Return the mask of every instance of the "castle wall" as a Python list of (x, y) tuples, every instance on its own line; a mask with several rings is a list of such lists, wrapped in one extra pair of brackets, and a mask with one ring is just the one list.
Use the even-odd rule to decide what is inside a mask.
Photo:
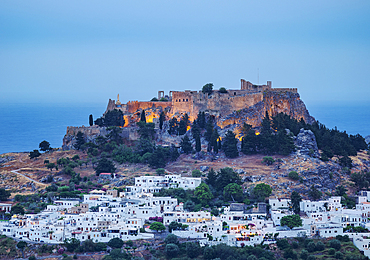
[(282, 92), (289, 92), (298, 93), (298, 89), (296, 88), (276, 88), (272, 89), (273, 91)]
[(221, 93), (214, 91), (211, 95), (205, 94), (200, 91), (198, 92), (194, 91), (190, 92), (174, 92), (172, 102), (173, 106), (172, 110), (172, 114), (180, 113), (178, 114), (188, 113), (190, 120), (193, 121), (197, 116), (200, 111), (205, 111), (212, 115), (219, 116), (226, 115), (236, 110), (242, 109), (253, 105), (257, 103), (263, 99), (263, 93), (250, 93), (243, 90), (228, 90), (228, 93)]
[(155, 102), (129, 101), (127, 104), (127, 112), (129, 113), (133, 113), (140, 109), (144, 109), (142, 110), (153, 108), (157, 108), (161, 107), (163, 109), (167, 107), (172, 106), (172, 103), (170, 102)]

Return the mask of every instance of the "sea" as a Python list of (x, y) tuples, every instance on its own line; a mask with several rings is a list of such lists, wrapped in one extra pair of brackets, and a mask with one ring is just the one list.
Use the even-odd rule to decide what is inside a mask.
[[(24, 103), (18, 104), (3, 104), (0, 104), (0, 154), (11, 152), (28, 152), (39, 148), (39, 143), (45, 140), (49, 142), (52, 147), (57, 148), (62, 146), (62, 141), (68, 126), (89, 126), (89, 114), (93, 115), (94, 120), (102, 116), (106, 108), (106, 103), (98, 103), (46, 104), (28, 104)], [(366, 103), (364, 104), (353, 104), (349, 105), (337, 104), (314, 104), (307, 107), (310, 113), (316, 120), (330, 128), (337, 127), (338, 130), (345, 131), (349, 134), (360, 134), (364, 137), (370, 134), (370, 104)]]

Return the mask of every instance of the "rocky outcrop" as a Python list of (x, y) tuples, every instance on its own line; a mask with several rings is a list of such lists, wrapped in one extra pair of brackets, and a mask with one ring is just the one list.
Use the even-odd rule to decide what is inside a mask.
[[(91, 126), (85, 127), (86, 126), (78, 127), (67, 127), (67, 132), (63, 139), (63, 143), (62, 148), (64, 150), (69, 150), (74, 149), (74, 145), (76, 142), (76, 136), (78, 132), (82, 132), (84, 134), (84, 138), (85, 142), (90, 142), (95, 143), (95, 139), (99, 136), (101, 136), (105, 137), (109, 132), (106, 127), (101, 127), (94, 125), (95, 126)], [(128, 127), (126, 128), (122, 128), (122, 133), (120, 134), (122, 138), (126, 138), (131, 140), (135, 140), (138, 139), (137, 127)]]
[(302, 128), (299, 133), (295, 139), (296, 142), (297, 152), (303, 155), (309, 155), (309, 156), (318, 158), (320, 157), (320, 153), (319, 153), (317, 144), (316, 139), (314, 133), (310, 130), (306, 130)]
[(274, 91), (265, 91), (263, 95), (263, 100), (252, 106), (234, 112), (224, 117), (219, 119), (218, 124), (219, 128), (234, 128), (230, 130), (233, 130), (243, 125), (244, 122), (253, 126), (256, 127), (260, 125), (267, 111), (270, 116), (274, 116), (280, 113), (284, 113), (298, 120), (303, 119), (307, 123), (311, 124), (315, 122), (315, 120), (309, 113), (304, 103), (300, 98), (299, 94), (297, 93), (286, 91)]

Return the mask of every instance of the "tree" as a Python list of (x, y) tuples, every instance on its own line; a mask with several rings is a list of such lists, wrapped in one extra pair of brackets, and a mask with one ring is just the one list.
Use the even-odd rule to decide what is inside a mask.
[(93, 121), (93, 116), (91, 113), (89, 116), (89, 125), (92, 126), (93, 126), (94, 120)]
[(95, 120), (95, 125), (102, 126), (100, 127), (106, 126), (104, 127), (115, 126), (124, 126), (125, 122), (124, 118), (123, 117), (123, 113), (121, 110), (113, 109), (115, 110), (110, 110), (102, 117)]
[(197, 177), (195, 178), (200, 177), (202, 176), (202, 172), (200, 170), (196, 169), (192, 171), (192, 177)]
[(158, 232), (158, 231), (162, 231), (166, 230), (165, 226), (160, 222), (154, 222), (150, 225), (149, 229), (154, 230)]
[(311, 200), (315, 200), (315, 201), (320, 199), (322, 195), (322, 192), (316, 189), (313, 184), (312, 185), (308, 193), (308, 195), (313, 199)]
[(195, 148), (196, 152), (200, 152), (201, 150), (201, 140), (199, 135), (196, 135), (195, 138)]
[(290, 215), (282, 217), (280, 221), (281, 226), (286, 226), (290, 228), (291, 230), (293, 227), (297, 227), (302, 226), (302, 220), (299, 215), (295, 215)]
[[(171, 234), (172, 232), (172, 230), (177, 230), (181, 228), (182, 226), (182, 224), (177, 222), (178, 221), (172, 221), (168, 226), (168, 230)], [(166, 241), (169, 235), (166, 238), (165, 243), (167, 243)], [(176, 239), (177, 241), (177, 236)]]
[(213, 198), (213, 196), (207, 184), (206, 183), (202, 183), (197, 187), (196, 188), (194, 194), (200, 202), (201, 202), (203, 206), (207, 205), (209, 201)]
[(227, 93), (227, 92), (226, 88), (222, 87), (219, 89), (220, 94), (221, 93)]
[(208, 171), (206, 182), (207, 184), (212, 186), (215, 187), (217, 176), (214, 170), (213, 169), (212, 167), (210, 171)]
[(224, 189), (223, 193), (225, 200), (231, 200), (239, 202), (243, 200), (243, 190), (241, 186), (235, 183), (229, 183)]
[(299, 176), (297, 172), (295, 171), (291, 171), (290, 173), (289, 171), (288, 177), (293, 180), (299, 180)]
[(187, 154), (191, 153), (193, 149), (192, 146), (192, 145), (188, 136), (186, 134), (182, 139), (180, 143), (180, 145), (185, 154)]
[(169, 122), (169, 126), (168, 133), (171, 135), (178, 134), (178, 121), (176, 117), (174, 116)]
[(200, 247), (198, 243), (188, 242), (190, 243), (186, 243), (186, 252), (188, 257), (191, 258), (195, 258), (199, 255), (200, 251)]
[(338, 186), (337, 185), (335, 192), (335, 196), (344, 196), (348, 190), (342, 185)]
[(187, 128), (189, 124), (189, 118), (187, 114), (185, 114), (185, 115), (181, 117), (179, 124), (178, 131), (179, 135), (183, 135), (187, 132)]
[(84, 133), (83, 133), (80, 131), (79, 130), (76, 136), (76, 141), (74, 145), (74, 147), (76, 150), (80, 150), (85, 143), (85, 137)]
[(162, 111), (159, 118), (159, 127), (161, 131), (163, 127), (163, 123), (165, 120), (165, 113)]
[(205, 94), (211, 94), (213, 90), (213, 85), (214, 87), (213, 83), (209, 83), (205, 85), (202, 87), (202, 92)]
[(165, 248), (166, 255), (170, 258), (176, 257), (178, 255), (179, 251), (179, 247), (175, 244), (167, 244)]
[(105, 260), (127, 260), (131, 259), (130, 255), (128, 255), (124, 250), (122, 253), (122, 250), (118, 248), (115, 248), (117, 249), (113, 249), (110, 253), (109, 256), (105, 256), (104, 259)]
[(52, 171), (53, 168), (56, 168), (56, 165), (53, 163), (48, 163), (47, 165), (47, 169), (50, 169)]
[(14, 205), (16, 206), (12, 206), (11, 210), (11, 214), (19, 214), (24, 215), (25, 213), (24, 207), (22, 205), (18, 204)]
[(24, 249), (27, 245), (28, 244), (24, 241), (21, 241), (17, 243), (17, 247), (21, 250), (22, 254), (23, 259), (24, 257)]
[(80, 245), (80, 241), (79, 240), (75, 238), (70, 238), (72, 239), (66, 239), (64, 242), (64, 244), (67, 249), (67, 251), (72, 252), (76, 250)]
[[(169, 236), (168, 234), (164, 241), (166, 245), (167, 244), (177, 244), (179, 243), (178, 240), (177, 236), (173, 234), (169, 234)], [(178, 224), (177, 225), (178, 228), (180, 224), (180, 228), (182, 225), (181, 223), (177, 223), (178, 222), (174, 221), (169, 224), (171, 224), (175, 222)], [(177, 229), (172, 229), (175, 230)]]
[(195, 204), (193, 201), (189, 200), (187, 200), (184, 204), (184, 209), (189, 211), (190, 212), (194, 210)]
[(156, 174), (160, 176), (161, 176), (165, 175), (165, 169), (161, 168), (157, 168), (159, 169), (156, 169)]
[(292, 209), (295, 214), (299, 215), (300, 211), (300, 203), (302, 200), (302, 199), (299, 193), (295, 191), (294, 190), (291, 194), (291, 199)]
[(239, 175), (233, 169), (229, 167), (228, 167), (220, 169), (217, 175), (217, 179), (216, 179), (214, 187), (222, 192), (225, 187), (229, 184), (231, 183), (235, 183), (240, 185), (243, 183), (242, 182)]
[(310, 253), (306, 250), (304, 249), (302, 250), (300, 255), (301, 259), (306, 260), (308, 258), (309, 254)]
[(329, 243), (330, 247), (335, 249), (338, 250), (341, 248), (341, 242), (339, 240), (335, 239), (331, 240)]
[(3, 188), (0, 188), (0, 201), (5, 201), (10, 197), (11, 193), (10, 191)]
[(142, 110), (140, 117), (140, 121), (146, 123), (146, 119), (145, 110)]
[(266, 157), (263, 157), (262, 163), (263, 163), (269, 166), (273, 164), (274, 162), (275, 164), (275, 161), (272, 157), (268, 156), (264, 156)]
[(147, 139), (151, 140), (154, 138), (155, 134), (155, 124), (153, 123), (146, 123), (143, 121), (141, 121), (137, 123), (137, 124), (139, 128), (138, 132), (140, 136), (140, 139)]
[(109, 246), (113, 248), (122, 248), (122, 247), (124, 243), (122, 239), (118, 238), (113, 238), (109, 240), (108, 245)]
[(95, 168), (96, 174), (99, 175), (101, 173), (114, 173), (116, 171), (116, 167), (114, 166), (113, 162), (109, 160), (106, 158), (102, 158), (98, 161), (98, 165)]
[(339, 163), (342, 167), (346, 167), (350, 169), (352, 168), (352, 159), (346, 155), (344, 156), (339, 159)]
[(38, 150), (34, 149), (36, 150), (31, 151), (29, 154), (29, 158), (31, 159), (39, 157), (41, 154)]
[(119, 135), (122, 133), (122, 129), (116, 126), (111, 126), (113, 127), (107, 127), (107, 129), (109, 132), (106, 136), (107, 140), (112, 141), (113, 141), (117, 144), (121, 144), (122, 142), (122, 137)]
[(270, 196), (272, 192), (272, 187), (271, 189), (270, 185), (263, 183), (259, 183), (261, 184), (258, 184), (253, 188), (252, 193), (253, 197), (259, 201), (264, 201), (266, 197), (268, 197)]
[(237, 138), (236, 140), (235, 135), (232, 131), (228, 130), (222, 144), (222, 148), (224, 152), (226, 157), (231, 158), (235, 158), (239, 156), (238, 150), (237, 147)]
[(50, 143), (48, 141), (44, 140), (45, 141), (42, 141), (39, 145), (40, 150), (46, 152), (46, 151), (50, 151), (51, 150)]

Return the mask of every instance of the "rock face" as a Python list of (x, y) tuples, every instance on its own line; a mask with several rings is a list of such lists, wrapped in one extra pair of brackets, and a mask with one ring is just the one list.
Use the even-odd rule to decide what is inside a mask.
[(310, 130), (305, 130), (302, 128), (296, 138), (297, 153), (298, 152), (304, 155), (310, 155), (308, 156), (319, 158), (320, 156), (317, 145), (316, 139), (314, 133)]
[[(74, 145), (76, 142), (76, 136), (78, 132), (82, 132), (84, 135), (85, 142), (91, 142), (95, 143), (95, 139), (99, 136), (105, 136), (110, 132), (105, 128), (107, 127), (101, 127), (94, 125), (95, 126), (91, 126), (85, 127), (86, 126), (78, 127), (67, 127), (67, 132), (63, 139), (63, 143), (62, 148), (63, 150), (67, 150), (74, 149)], [(137, 129), (138, 128), (132, 127), (128, 128), (123, 128), (122, 131), (121, 136), (128, 139), (135, 140), (138, 138)]]
[(265, 116), (266, 110), (270, 116), (274, 116), (280, 113), (284, 113), (298, 120), (303, 118), (305, 122), (311, 124), (315, 122), (315, 120), (309, 113), (304, 103), (300, 98), (299, 94), (297, 93), (286, 91), (272, 91), (265, 91), (263, 95), (263, 100), (259, 102), (253, 106), (236, 111), (224, 117), (219, 119), (218, 123), (217, 123), (220, 128), (228, 128), (231, 130), (237, 130), (242, 126), (244, 122), (251, 125), (255, 127), (259, 126)]

